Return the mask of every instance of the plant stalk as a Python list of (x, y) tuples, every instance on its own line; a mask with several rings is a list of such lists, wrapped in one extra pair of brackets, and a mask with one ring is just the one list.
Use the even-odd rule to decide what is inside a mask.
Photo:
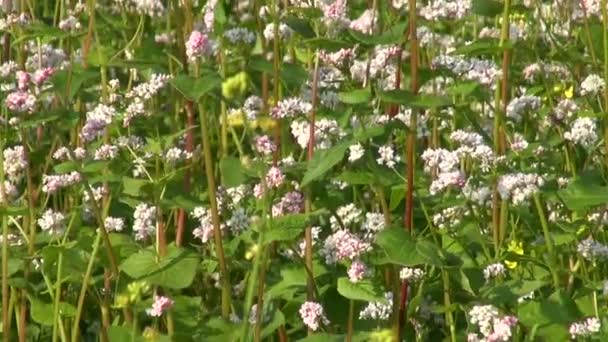
[(203, 147), (205, 170), (208, 186), (208, 190), (211, 214), (214, 233), (213, 233), (215, 248), (219, 264), (222, 289), (221, 303), (222, 317), (225, 319), (229, 319), (231, 307), (231, 288), (228, 270), (225, 258), (222, 234), (220, 226), (221, 224), (218, 210), (216, 192), (216, 183), (214, 173), (212, 156), (210, 143), (208, 123), (208, 115), (202, 103), (198, 103)]

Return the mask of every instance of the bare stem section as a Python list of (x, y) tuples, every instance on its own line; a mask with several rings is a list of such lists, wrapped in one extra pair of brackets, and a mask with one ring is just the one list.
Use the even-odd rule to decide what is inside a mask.
[(231, 306), (231, 288), (228, 270), (226, 263), (223, 244), (220, 219), (218, 211), (216, 192), (216, 183), (214, 173), (212, 156), (210, 143), (208, 123), (208, 116), (202, 104), (199, 104), (199, 110), (201, 130), (203, 145), (203, 149), (205, 169), (208, 186), (209, 199), (214, 235), (215, 250), (219, 263), (222, 288), (221, 309), (223, 318), (228, 319), (230, 314)]

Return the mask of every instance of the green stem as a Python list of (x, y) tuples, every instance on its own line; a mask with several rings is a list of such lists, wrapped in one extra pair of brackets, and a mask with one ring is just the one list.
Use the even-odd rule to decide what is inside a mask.
[[(602, 0), (601, 3), (602, 13), (603, 33), (604, 65), (604, 80), (608, 80), (608, 7), (608, 0)], [(604, 114), (604, 136), (605, 152), (608, 153), (608, 114)], [(608, 109), (608, 86), (604, 88), (604, 109)], [(607, 163), (608, 165), (608, 158)]]
[[(9, 299), (8, 272), (8, 256), (9, 258), (8, 249), (8, 216), (2, 213), (2, 291), (2, 311), (3, 333), (4, 341), (9, 341), (10, 339)], [(4, 145), (4, 139), (0, 143), (0, 198), (4, 198), (6, 200), (0, 202), (0, 210), (5, 210), (8, 201), (4, 185), (5, 178), (4, 171), (4, 161), (3, 157)]]
[(446, 313), (446, 320), (449, 326), (450, 336), (450, 342), (457, 342), (456, 335), (456, 330), (455, 323), (451, 307), (450, 288), (450, 282), (449, 275), (445, 269), (441, 270), (442, 274), (443, 289), (444, 297), (444, 306), (446, 310), (445, 315)]
[(354, 300), (351, 299), (349, 302), (349, 307), (348, 324), (346, 342), (352, 342), (353, 333), (354, 315)]
[(72, 335), (71, 342), (79, 342), (79, 327), (83, 309), (85, 297), (92, 274), (97, 255), (98, 254), (102, 239), (102, 231), (104, 231), (103, 227), (100, 227), (97, 234), (94, 242), (93, 247), (89, 260), (87, 268), (84, 276), (82, 285), (78, 299), (77, 305), (76, 312), (72, 329)]
[[(271, 204), (264, 176), (265, 175), (259, 174), (264, 193), (262, 211), (262, 216), (265, 220), (269, 216), (268, 227), (265, 225), (259, 225), (259, 232), (256, 246), (261, 249), (255, 255), (255, 259), (251, 273), (251, 277), (248, 281), (247, 293), (245, 298), (243, 311), (244, 315), (243, 320), (243, 327), (242, 340), (246, 342), (249, 338), (249, 324), (248, 320), (253, 302), (253, 298), (255, 287), (258, 282), (259, 269), (262, 262), (262, 253), (267, 249), (262, 246), (264, 243), (264, 233), (271, 225), (269, 212)], [(256, 317), (256, 331), (258, 326), (260, 323), (260, 317)], [(259, 313), (262, 309), (259, 305), (257, 309)]]
[(222, 295), (221, 299), (222, 315), (223, 319), (228, 319), (230, 315), (231, 301), (231, 288), (228, 270), (225, 258), (220, 221), (217, 204), (215, 175), (214, 177), (213, 164), (209, 135), (208, 120), (208, 116), (203, 104), (199, 104), (199, 109), (203, 147), (205, 170), (207, 181), (209, 198), (214, 234), (215, 249), (220, 267), (220, 274), (222, 286)]
[(535, 205), (539, 216), (547, 248), (549, 261), (549, 266), (553, 279), (555, 289), (559, 289), (559, 278), (557, 273), (555, 269), (554, 257), (555, 257), (554, 251), (554, 247), (552, 239), (549, 230), (548, 224), (545, 215), (542, 203), (541, 204), (540, 195), (536, 192), (533, 196)]

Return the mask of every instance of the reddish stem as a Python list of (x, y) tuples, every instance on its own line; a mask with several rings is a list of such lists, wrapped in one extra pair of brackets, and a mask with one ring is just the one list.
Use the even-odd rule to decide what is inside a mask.
[[(412, 110), (409, 132), (407, 137), (406, 156), (406, 175), (407, 181), (404, 228), (409, 231), (412, 231), (413, 221), (413, 202), (415, 157), (414, 152), (417, 132), (416, 131), (416, 118), (417, 114), (415, 110)], [(410, 60), (411, 84), (411, 91), (413, 95), (417, 95), (419, 86), (418, 73), (418, 66), (419, 62), (418, 57), (418, 44), (416, 26), (416, 0), (409, 0), (409, 11), (410, 15), (409, 22)], [(401, 285), (399, 309), (398, 333), (396, 337), (401, 340), (403, 330), (402, 328), (407, 310), (407, 301), (409, 286), (408, 282), (404, 280)]]

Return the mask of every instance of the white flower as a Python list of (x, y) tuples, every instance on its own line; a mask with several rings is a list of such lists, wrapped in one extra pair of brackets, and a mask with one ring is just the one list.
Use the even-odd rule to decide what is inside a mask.
[(425, 275), (425, 271), (419, 268), (413, 268), (406, 267), (402, 268), (399, 274), (401, 280), (405, 280), (409, 282), (416, 282), (421, 280)]
[(348, 161), (350, 162), (354, 162), (358, 160), (363, 156), (365, 152), (363, 146), (359, 143), (349, 146), (349, 154)]
[(564, 133), (564, 138), (576, 144), (579, 144), (586, 148), (592, 147), (596, 143), (598, 139), (596, 123), (593, 119), (586, 117), (578, 118), (571, 124), (570, 130)]
[(484, 274), (484, 278), (488, 281), (494, 278), (504, 276), (506, 272), (506, 270), (505, 266), (501, 263), (496, 263), (486, 266), (483, 272)]
[(595, 74), (591, 74), (585, 78), (581, 84), (581, 95), (595, 95), (604, 89), (606, 85), (605, 80), (600, 77), (600, 76)]
[(391, 168), (393, 168), (396, 164), (398, 162), (401, 160), (400, 156), (396, 155), (394, 150), (392, 146), (388, 145), (385, 145), (380, 147), (378, 152), (380, 156), (377, 160), (378, 165), (385, 165)]

